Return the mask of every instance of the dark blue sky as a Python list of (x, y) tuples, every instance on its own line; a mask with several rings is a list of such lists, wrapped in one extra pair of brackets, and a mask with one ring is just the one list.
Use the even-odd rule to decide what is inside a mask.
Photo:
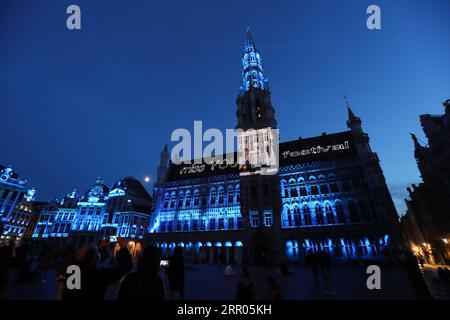
[[(15, 1), (2, 0), (0, 4), (0, 72), (1, 140), (0, 163), (11, 166), (37, 190), (38, 198), (43, 200), (67, 194), (74, 187), (83, 192), (101, 175), (109, 186), (124, 175), (131, 175), (141, 179), (147, 175), (154, 177), (159, 159), (159, 153), (175, 128), (193, 128), (193, 120), (203, 120), (205, 128), (233, 128), (235, 124), (235, 99), (240, 82), (240, 62), (247, 25), (251, 28), (258, 48), (262, 54), (265, 69), (271, 83), (272, 97), (283, 141), (345, 130), (346, 110), (342, 95), (348, 95), (354, 112), (363, 119), (363, 127), (370, 135), (372, 148), (378, 153), (388, 184), (399, 208), (408, 184), (419, 181), (419, 174), (415, 164), (409, 132), (415, 132), (424, 141), (418, 117), (421, 113), (443, 113), (441, 101), (450, 97), (450, 4), (449, 0), (343, 1), (211, 1), (160, 0), (156, 1)], [(82, 31), (69, 31), (66, 27), (66, 7), (71, 4), (80, 5), (82, 12)], [(366, 27), (366, 9), (369, 4), (378, 4), (382, 11), (382, 31), (369, 31)]]

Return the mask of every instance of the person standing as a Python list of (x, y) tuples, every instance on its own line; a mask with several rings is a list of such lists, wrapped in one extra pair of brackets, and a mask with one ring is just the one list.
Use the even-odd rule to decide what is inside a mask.
[(306, 257), (306, 263), (310, 266), (313, 277), (313, 279), (314, 283), (318, 283), (318, 261), (316, 256), (314, 252), (310, 249), (309, 249), (307, 254)]
[(138, 262), (137, 271), (127, 274), (122, 281), (118, 292), (117, 299), (122, 300), (134, 301), (137, 300), (165, 300), (164, 284), (158, 274), (160, 269), (160, 252), (158, 248), (154, 247), (147, 247), (143, 252)]
[(169, 279), (169, 283), (170, 295), (173, 300), (178, 292), (179, 300), (184, 300), (184, 289), (185, 291), (184, 282), (184, 261), (182, 253), (182, 248), (178, 246), (174, 249), (174, 253), (172, 257), (170, 257), (169, 262), (167, 273)]
[(100, 259), (100, 255), (97, 247), (88, 244), (80, 248), (75, 254), (73, 260), (73, 264), (79, 266), (81, 274), (81, 289), (69, 289), (65, 285), (62, 294), (62, 300), (103, 300), (105, 295), (106, 288), (114, 282), (119, 280), (132, 269), (132, 261), (131, 256), (126, 247), (125, 240), (121, 239), (119, 241), (121, 248), (116, 256), (117, 267), (100, 269), (97, 266)]

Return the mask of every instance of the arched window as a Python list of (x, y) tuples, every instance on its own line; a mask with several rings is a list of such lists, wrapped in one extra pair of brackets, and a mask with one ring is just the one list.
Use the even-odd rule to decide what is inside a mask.
[(182, 192), (180, 192), (178, 198), (179, 199), (178, 202), (178, 207), (182, 207), (183, 205), (184, 197), (184, 193)]
[(194, 193), (194, 206), (198, 206), (200, 201), (200, 197), (199, 190), (195, 190)]
[(210, 193), (210, 203), (211, 205), (215, 205), (216, 203), (216, 192), (215, 188), (211, 188)]
[(223, 187), (219, 187), (218, 190), (218, 202), (219, 204), (223, 204), (224, 202), (224, 189)]
[(323, 194), (328, 194), (329, 192), (327, 182), (325, 178), (325, 176), (321, 175), (319, 177), (319, 181), (320, 193)]
[(201, 195), (201, 203), (202, 207), (205, 207), (207, 203), (207, 194), (205, 189), (203, 189)]
[(297, 188), (295, 180), (294, 181), (293, 179), (289, 181), (290, 197), (297, 197), (298, 195)]
[(308, 205), (304, 205), (302, 208), (303, 220), (305, 225), (311, 225), (312, 223), (312, 221), (310, 209)]
[(172, 192), (170, 202), (170, 208), (174, 208), (176, 203), (176, 192)]
[(288, 183), (284, 180), (281, 180), (281, 189), (282, 197), (288, 197), (287, 184)]
[(333, 212), (332, 208), (328, 203), (325, 207), (326, 216), (327, 220), (327, 224), (334, 224), (335, 222), (334, 212)]
[(300, 196), (307, 196), (308, 194), (307, 189), (305, 184), (305, 180), (303, 178), (299, 178), (298, 183), (300, 192)]
[(323, 208), (320, 204), (316, 204), (315, 209), (316, 222), (319, 226), (320, 225), (324, 224), (324, 215)]
[(228, 189), (228, 204), (232, 204), (234, 201), (234, 189), (231, 185)]
[(301, 219), (300, 208), (296, 206), (294, 207), (293, 218), (294, 218), (293, 220), (294, 226), (298, 227), (301, 226)]
[(170, 196), (169, 193), (166, 193), (164, 197), (163, 209), (164, 208), (168, 208)]
[(240, 189), (238, 184), (236, 187), (236, 202), (239, 203), (240, 203)]
[(309, 178), (309, 182), (311, 193), (311, 195), (318, 195), (319, 193), (319, 192), (316, 179), (315, 177), (311, 177)]
[(185, 207), (190, 207), (191, 203), (191, 195), (190, 191), (188, 191), (186, 192)]

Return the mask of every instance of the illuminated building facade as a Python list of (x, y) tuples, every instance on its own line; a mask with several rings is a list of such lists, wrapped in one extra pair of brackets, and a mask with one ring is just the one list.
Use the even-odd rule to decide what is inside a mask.
[[(376, 154), (370, 148), (368, 135), (362, 130), (361, 121), (348, 107), (347, 131), (281, 143), (279, 145), (279, 168), (277, 174), (263, 174), (261, 168), (252, 171), (247, 164), (240, 166), (236, 163), (212, 163), (205, 161), (202, 165), (176, 164), (170, 162), (167, 147), (163, 150), (154, 189), (155, 208), (146, 242), (160, 246), (164, 254), (170, 254), (177, 245), (184, 247), (186, 257), (194, 261), (228, 263), (253, 263), (278, 262), (286, 259), (293, 262), (302, 261), (308, 251), (326, 250), (335, 259), (383, 259), (393, 247), (398, 239), (398, 218)], [(271, 149), (265, 147), (265, 142), (271, 139), (271, 131), (278, 128), (267, 78), (264, 73), (261, 56), (254, 43), (252, 36), (248, 31), (242, 61), (242, 82), (237, 99), (237, 128), (243, 131), (238, 136), (240, 147), (248, 157), (254, 156), (259, 159), (271, 158)]]
[(43, 207), (32, 237), (38, 240), (51, 240), (58, 243), (64, 243), (69, 242), (76, 246), (80, 246), (84, 243), (94, 243), (108, 236), (114, 243), (120, 237), (129, 240), (130, 251), (137, 252), (136, 247), (140, 250), (140, 243), (147, 228), (150, 215), (152, 198), (138, 180), (130, 177), (125, 177), (118, 182), (110, 189), (104, 183), (103, 179), (98, 178), (95, 184), (81, 197), (74, 191), (66, 196), (62, 201), (51, 201)]
[(15, 173), (11, 167), (5, 167), (0, 164), (0, 217), (4, 227), (3, 233), (0, 237), (0, 242), (6, 241), (18, 241), (26, 236), (26, 232), (29, 227), (33, 217), (36, 213), (37, 207), (33, 204), (35, 192), (35, 188), (27, 190), (25, 180), (21, 180), (16, 172)]
[(414, 154), (423, 182), (408, 189), (410, 198), (406, 200), (407, 212), (402, 218), (402, 224), (406, 240), (417, 256), (423, 257), (429, 263), (437, 263), (446, 264), (450, 263), (450, 98), (443, 103), (446, 112), (442, 115), (421, 115), (420, 119), (422, 127), (428, 140), (428, 145), (424, 147), (413, 133)]

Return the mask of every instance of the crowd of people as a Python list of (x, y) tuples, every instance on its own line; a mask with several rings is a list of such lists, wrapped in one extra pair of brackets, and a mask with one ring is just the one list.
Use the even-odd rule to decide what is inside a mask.
[[(29, 242), (24, 239), (19, 246), (15, 246), (13, 241), (8, 245), (0, 246), (0, 298), (6, 298), (6, 288), (8, 283), (13, 285), (18, 282), (44, 282), (49, 278), (48, 273), (50, 269), (56, 275), (56, 299), (69, 300), (89, 299), (94, 300), (101, 300), (105, 298), (108, 287), (114, 283), (120, 282), (116, 294), (116, 300), (155, 300), (176, 299), (183, 300), (185, 296), (185, 268), (183, 256), (183, 248), (177, 246), (168, 260), (162, 260), (160, 249), (152, 246), (146, 247), (134, 262), (126, 246), (126, 242), (123, 238), (118, 240), (120, 249), (112, 255), (111, 249), (112, 245), (108, 239), (103, 239), (97, 245), (85, 244), (78, 248), (66, 245), (56, 250), (50, 246), (42, 248), (37, 251), (33, 250)], [(312, 279), (315, 287), (323, 282), (325, 288), (329, 288), (331, 279), (331, 259), (327, 252), (320, 250), (316, 251), (308, 250), (305, 256), (305, 262), (311, 271)], [(255, 300), (255, 290), (251, 275), (247, 267), (243, 265), (239, 267), (240, 272), (236, 273), (231, 265), (225, 267), (224, 277), (237, 277), (235, 297), (238, 300)], [(431, 298), (419, 268), (417, 258), (407, 252), (400, 256), (400, 263), (407, 274), (419, 298)], [(273, 274), (273, 265), (266, 265), (266, 282), (267, 293), (263, 298), (273, 300), (282, 300), (283, 296), (281, 288), (277, 283)], [(81, 289), (70, 289), (67, 285), (67, 266), (78, 266), (81, 276)], [(285, 262), (281, 262), (276, 267), (276, 273), (282, 276), (290, 276), (292, 273)], [(439, 277), (444, 281), (450, 281), (449, 269), (439, 269)]]

